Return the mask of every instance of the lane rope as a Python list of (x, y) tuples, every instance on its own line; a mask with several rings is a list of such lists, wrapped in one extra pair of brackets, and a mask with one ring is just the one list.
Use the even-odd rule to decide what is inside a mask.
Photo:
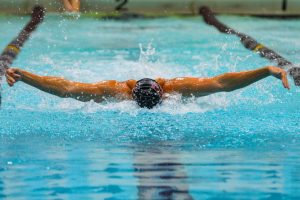
[(22, 30), (17, 37), (6, 46), (0, 56), (0, 107), (2, 102), (1, 93), (1, 88), (2, 78), (6, 71), (12, 64), (15, 59), (16, 59), (22, 48), (24, 44), (29, 38), (32, 32), (34, 32), (38, 26), (43, 21), (45, 14), (45, 9), (41, 6), (35, 6), (32, 11), (31, 18), (31, 19)]
[(259, 43), (253, 38), (248, 35), (245, 34), (235, 30), (222, 23), (216, 18), (214, 14), (209, 7), (205, 6), (204, 6), (200, 8), (199, 12), (203, 17), (205, 22), (209, 25), (211, 25), (218, 29), (220, 32), (232, 35), (235, 35), (239, 37), (241, 42), (245, 48), (258, 53), (263, 57), (268, 59), (269, 60), (277, 63), (277, 66), (288, 71), (289, 75), (294, 78), (294, 82), (296, 86), (300, 86), (300, 67), (295, 66), (294, 64), (283, 57), (271, 49), (270, 49), (264, 45)]

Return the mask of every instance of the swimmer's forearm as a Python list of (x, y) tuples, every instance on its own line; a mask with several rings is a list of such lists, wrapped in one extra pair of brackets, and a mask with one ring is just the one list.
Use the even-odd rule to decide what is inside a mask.
[(256, 70), (248, 71), (241, 72), (227, 73), (211, 78), (195, 78), (191, 77), (181, 78), (172, 79), (166, 82), (163, 89), (167, 92), (176, 92), (180, 93), (184, 96), (196, 96), (196, 97), (209, 95), (214, 93), (227, 91), (227, 92), (231, 91), (248, 86), (249, 85), (270, 75), (270, 72), (267, 66)]
[(63, 78), (58, 77), (46, 76), (41, 76), (25, 71), (26, 70), (17, 69), (17, 74), (21, 75), (20, 81), (32, 86), (43, 91), (63, 98), (69, 98), (67, 97), (73, 98), (80, 101), (86, 102), (92, 100), (96, 102), (100, 102), (104, 100), (109, 97), (113, 97), (124, 93), (118, 93), (117, 89), (118, 85), (118, 82), (113, 80), (96, 83), (83, 83), (70, 81)]
[(59, 77), (41, 76), (28, 72), (24, 70), (18, 69), (18, 74), (22, 75), (21, 76), (21, 81), (27, 84), (43, 91), (60, 97), (68, 97), (67, 88), (70, 82), (70, 81), (64, 79)]
[(231, 91), (245, 87), (258, 81), (271, 75), (269, 68), (270, 67), (264, 67), (259, 69), (241, 72), (227, 73), (224, 74), (216, 77), (213, 79), (219, 83), (221, 88), (222, 88), (222, 91)]

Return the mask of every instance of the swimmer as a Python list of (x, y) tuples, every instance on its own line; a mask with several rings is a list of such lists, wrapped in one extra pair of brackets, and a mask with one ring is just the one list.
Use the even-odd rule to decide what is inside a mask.
[(144, 107), (150, 109), (161, 103), (168, 95), (166, 94), (177, 93), (182, 94), (183, 97), (199, 97), (208, 95), (219, 92), (230, 92), (247, 86), (269, 76), (272, 76), (282, 81), (284, 88), (290, 89), (287, 77), (287, 72), (280, 68), (271, 66), (270, 66), (248, 71), (227, 73), (217, 76), (209, 78), (204, 78), (188, 77), (169, 79), (160, 78), (153, 80), (154, 79), (145, 78), (138, 81), (134, 80), (128, 80), (123, 82), (119, 82), (115, 80), (111, 80), (94, 83), (83, 83), (70, 81), (60, 77), (42, 76), (37, 75), (18, 68), (11, 68), (6, 71), (6, 78), (9, 86), (13, 86), (17, 81), (21, 81), (40, 90), (64, 98), (73, 98), (77, 100), (85, 102), (90, 101), (101, 102), (107, 100), (105, 99), (114, 98), (120, 100), (134, 100), (140, 107)]
[(80, 0), (62, 0), (63, 2), (65, 11), (70, 12), (79, 12), (80, 8)]

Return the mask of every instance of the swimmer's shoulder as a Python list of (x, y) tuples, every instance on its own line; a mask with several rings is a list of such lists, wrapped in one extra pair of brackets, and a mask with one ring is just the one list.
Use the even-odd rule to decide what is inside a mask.
[(137, 81), (133, 79), (130, 79), (122, 83), (125, 83), (127, 87), (131, 90), (133, 89)]
[(156, 78), (155, 81), (162, 87), (164, 87), (165, 83), (166, 83), (167, 79), (163, 78)]

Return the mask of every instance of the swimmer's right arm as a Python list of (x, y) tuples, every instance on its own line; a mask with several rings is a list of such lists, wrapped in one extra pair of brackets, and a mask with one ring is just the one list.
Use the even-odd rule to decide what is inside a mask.
[(13, 68), (8, 69), (6, 74), (7, 82), (9, 86), (13, 86), (17, 81), (21, 81), (27, 84), (37, 88), (45, 92), (64, 98), (68, 98), (68, 97), (76, 99), (80, 101), (87, 101), (94, 100), (95, 102), (99, 102), (105, 100), (105, 99), (113, 96), (117, 96), (120, 88), (122, 88), (121, 83), (114, 81), (106, 81), (98, 83), (82, 83), (70, 81), (60, 77), (45, 76), (41, 76), (19, 69)]

